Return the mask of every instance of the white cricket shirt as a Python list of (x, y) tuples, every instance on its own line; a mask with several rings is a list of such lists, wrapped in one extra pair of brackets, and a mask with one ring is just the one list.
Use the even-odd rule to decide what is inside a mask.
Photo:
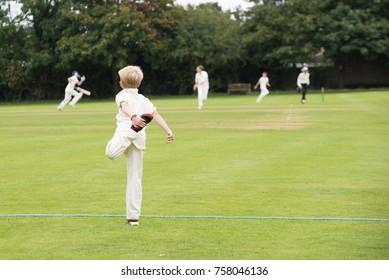
[(269, 78), (267, 77), (261, 77), (259, 80), (260, 85), (260, 89), (262, 90), (267, 89), (267, 85), (269, 82)]
[(65, 90), (66, 91), (74, 91), (74, 87), (75, 87), (78, 81), (78, 78), (77, 77), (73, 75), (73, 76), (68, 79), (68, 84)]
[(200, 86), (209, 86), (208, 73), (205, 71), (200, 71), (202, 72), (197, 72), (195, 76), (195, 83)]
[(129, 116), (124, 113), (120, 105), (123, 101), (128, 103), (128, 105), (131, 110), (135, 114), (139, 116), (145, 113), (151, 114), (155, 112), (156, 108), (151, 102), (150, 100), (141, 94), (138, 93), (138, 89), (134, 88), (129, 89), (124, 89), (117, 94), (115, 100), (117, 104), (118, 108), (118, 114), (116, 115), (117, 123), (117, 130), (122, 132), (126, 134), (133, 135), (137, 134), (138, 135), (133, 142), (137, 148), (142, 150), (146, 148), (146, 127), (137, 133), (131, 129), (132, 122)]
[(305, 84), (309, 85), (310, 84), (310, 80), (309, 78), (310, 74), (308, 73), (301, 72), (298, 77), (297, 80), (297, 84), (300, 88), (301, 86), (301, 84)]

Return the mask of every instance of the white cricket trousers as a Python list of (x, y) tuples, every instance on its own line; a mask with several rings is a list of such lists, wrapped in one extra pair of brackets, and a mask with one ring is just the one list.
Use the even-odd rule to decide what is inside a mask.
[[(62, 109), (69, 103), (69, 105), (74, 106), (80, 100), (83, 95), (81, 92), (78, 92), (74, 90), (70, 91), (65, 91), (65, 95), (64, 99), (60, 104), (58, 107), (58, 109)], [(70, 103), (68, 102), (72, 99), (72, 100)], [(71, 98), (73, 97), (73, 99)]]
[(197, 88), (198, 94), (198, 106), (200, 110), (203, 106), (203, 101), (207, 100), (209, 88), (208, 86), (200, 86)]
[(266, 88), (265, 90), (261, 90), (261, 92), (257, 99), (256, 98), (256, 103), (261, 103), (262, 99), (267, 95), (270, 93), (269, 92)]
[(108, 143), (106, 147), (106, 153), (107, 157), (113, 160), (117, 158), (124, 153), (127, 159), (127, 176), (126, 199), (126, 213), (127, 219), (139, 219), (141, 210), (142, 196), (142, 184), (143, 166), (143, 162), (144, 150), (140, 150), (131, 142), (131, 137), (127, 137), (119, 132), (115, 132), (114, 136)]

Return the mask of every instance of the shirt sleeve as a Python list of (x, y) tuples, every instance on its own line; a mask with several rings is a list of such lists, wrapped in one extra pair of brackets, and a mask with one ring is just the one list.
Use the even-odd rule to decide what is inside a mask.
[(120, 94), (117, 94), (115, 98), (115, 101), (118, 107), (120, 107), (120, 103), (125, 100), (124, 99)]
[(75, 86), (78, 80), (77, 79), (75, 76), (72, 76), (68, 78), (68, 83), (73, 86)]
[(198, 75), (197, 84), (205, 84), (208, 78), (208, 76), (207, 72), (203, 71), (202, 73)]
[(301, 73), (298, 75), (297, 82), (298, 87), (302, 88), (301, 87), (301, 80), (300, 82)]
[(116, 102), (118, 107), (120, 108), (120, 104), (123, 102), (127, 102), (130, 107), (131, 107), (131, 106), (130, 102), (126, 96), (127, 95), (121, 94), (120, 93), (118, 94), (117, 95), (115, 99)]
[(203, 76), (202, 75), (198, 75), (197, 82), (197, 84), (202, 84), (203, 82)]
[(204, 81), (208, 81), (208, 74), (205, 70), (204, 73)]
[(148, 103), (148, 108), (149, 106), (148, 110), (150, 114), (153, 114), (157, 109), (153, 104), (148, 98), (146, 98)]

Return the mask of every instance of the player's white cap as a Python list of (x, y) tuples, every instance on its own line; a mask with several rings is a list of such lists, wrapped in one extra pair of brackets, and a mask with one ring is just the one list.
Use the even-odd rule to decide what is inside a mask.
[(302, 69), (302, 71), (308, 71), (308, 67), (304, 66)]

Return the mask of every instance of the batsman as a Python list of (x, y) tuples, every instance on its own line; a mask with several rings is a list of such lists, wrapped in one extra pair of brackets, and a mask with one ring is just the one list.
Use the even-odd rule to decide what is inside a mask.
[(72, 71), (72, 76), (68, 78), (68, 83), (65, 89), (65, 96), (62, 102), (58, 105), (57, 110), (62, 111), (65, 106), (69, 103), (70, 106), (74, 107), (76, 103), (80, 100), (83, 95), (83, 94), (90, 95), (90, 92), (80, 88), (81, 84), (86, 80), (85, 76), (81, 76), (78, 71)]

